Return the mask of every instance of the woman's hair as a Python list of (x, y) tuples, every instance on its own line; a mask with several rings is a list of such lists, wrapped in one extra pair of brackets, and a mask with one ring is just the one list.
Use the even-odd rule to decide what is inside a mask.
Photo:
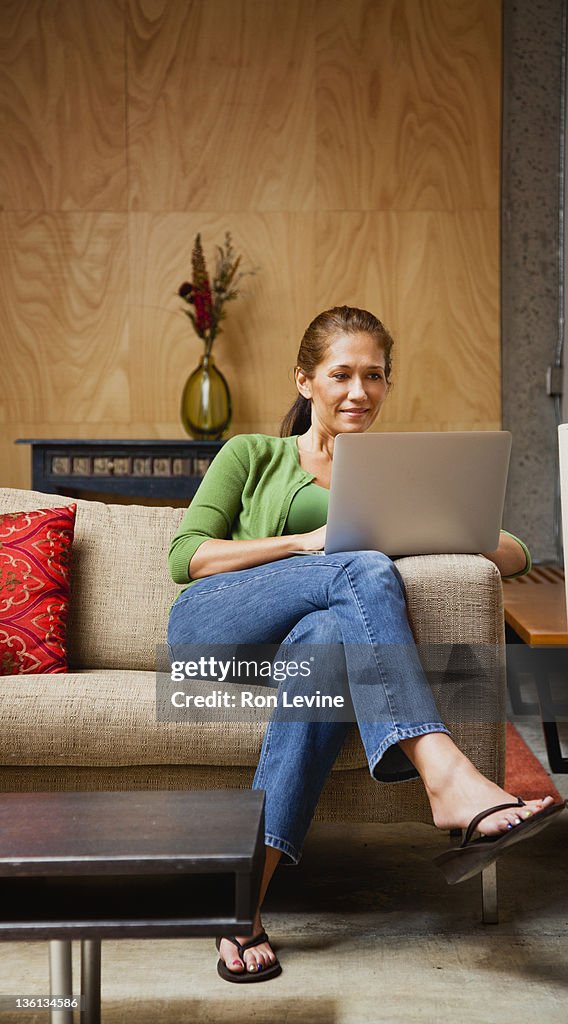
[[(348, 306), (338, 306), (320, 313), (308, 326), (301, 341), (295, 366), (301, 368), (308, 378), (312, 377), (317, 367), (323, 359), (328, 347), (339, 334), (354, 334), (363, 332), (373, 336), (384, 352), (385, 362), (385, 377), (389, 384), (392, 364), (391, 353), (394, 342), (391, 336), (380, 320), (368, 311)], [(280, 436), (285, 437), (306, 432), (311, 424), (311, 401), (299, 395), (296, 400), (283, 418), (280, 430)]]

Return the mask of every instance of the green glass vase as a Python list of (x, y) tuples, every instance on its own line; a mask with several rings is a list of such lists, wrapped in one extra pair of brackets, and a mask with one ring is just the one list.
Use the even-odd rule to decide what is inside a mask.
[(184, 428), (190, 437), (199, 440), (218, 440), (230, 426), (232, 411), (230, 391), (225, 378), (215, 365), (213, 355), (205, 353), (201, 358), (198, 366), (188, 378), (183, 391), (181, 403), (181, 417)]

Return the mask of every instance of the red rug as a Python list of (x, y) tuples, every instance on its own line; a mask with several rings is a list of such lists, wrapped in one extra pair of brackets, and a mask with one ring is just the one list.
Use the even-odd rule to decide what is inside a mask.
[(507, 722), (505, 789), (510, 793), (520, 795), (526, 799), (540, 798), (549, 795), (560, 801), (561, 797), (549, 775), (535, 755), (530, 750), (514, 726)]

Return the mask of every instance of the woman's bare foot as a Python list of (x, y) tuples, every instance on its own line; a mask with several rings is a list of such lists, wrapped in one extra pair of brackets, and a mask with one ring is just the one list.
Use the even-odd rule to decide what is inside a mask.
[[(241, 973), (246, 970), (252, 973), (257, 972), (261, 963), (263, 969), (270, 967), (277, 959), (268, 942), (263, 942), (243, 952), (244, 960), (239, 957), (238, 948), (224, 937), (219, 944), (219, 953), (229, 971), (236, 973)], [(281, 856), (281, 851), (271, 846), (265, 846), (265, 862), (261, 881), (258, 907), (254, 920), (252, 933), (248, 936), (236, 935), (235, 937), (242, 945), (263, 931), (260, 910), (270, 881)]]
[[(277, 959), (268, 942), (263, 942), (258, 945), (246, 950), (243, 955), (244, 961), (239, 956), (237, 947), (226, 938), (221, 941), (219, 951), (221, 957), (229, 970), (235, 973), (241, 973), (245, 970), (252, 973), (258, 972), (260, 963), (263, 969), (270, 967)], [(239, 935), (235, 936), (241, 944), (245, 944), (249, 940), (263, 931), (260, 915), (256, 916), (252, 934), (248, 936)]]
[[(475, 815), (487, 808), (501, 804), (517, 802), (517, 796), (508, 793), (502, 788), (486, 779), (472, 766), (472, 773), (467, 768), (457, 772), (455, 777), (450, 780), (444, 791), (431, 797), (431, 806), (435, 825), (441, 829), (458, 828), (466, 828)], [(481, 819), (476, 830), (485, 835), (495, 835), (519, 824), (522, 820), (539, 811), (553, 802), (553, 798), (549, 796), (542, 799), (526, 801), (524, 806), (503, 810)]]
[[(435, 824), (441, 829), (466, 828), (473, 817), (486, 808), (505, 803), (516, 803), (517, 798), (483, 776), (445, 733), (436, 733), (406, 741), (401, 744), (419, 771), (426, 787)], [(525, 818), (554, 802), (552, 797), (547, 796), (538, 800), (528, 800), (524, 806), (494, 813), (481, 820), (476, 828), (485, 835), (496, 835), (518, 824)]]

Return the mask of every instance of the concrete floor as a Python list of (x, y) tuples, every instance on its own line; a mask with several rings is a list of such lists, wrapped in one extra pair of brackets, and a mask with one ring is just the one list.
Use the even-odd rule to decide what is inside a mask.
[[(500, 925), (484, 927), (480, 921), (480, 887), (478, 878), (450, 888), (430, 860), (447, 845), (447, 837), (426, 826), (313, 826), (300, 868), (279, 868), (266, 902), (265, 923), (277, 946), (285, 971), (280, 978), (260, 985), (230, 986), (217, 977), (213, 939), (108, 942), (103, 944), (103, 1024), (178, 1024), (191, 1021), (197, 1024), (365, 1024), (369, 1022), (453, 1022), (473, 1024), (533, 1024), (566, 1024), (568, 1017), (568, 813), (550, 829), (511, 850), (498, 864)], [(46, 993), (49, 988), (45, 945), (33, 943), (3, 945), (0, 961), (0, 993)], [(547, 766), (539, 723), (531, 720), (515, 722)], [(16, 1024), (46, 1024), (47, 1015), (0, 1014), (0, 1020)], [(559, 791), (568, 798), (568, 775), (554, 776)], [(74, 971), (78, 990), (79, 966)]]

